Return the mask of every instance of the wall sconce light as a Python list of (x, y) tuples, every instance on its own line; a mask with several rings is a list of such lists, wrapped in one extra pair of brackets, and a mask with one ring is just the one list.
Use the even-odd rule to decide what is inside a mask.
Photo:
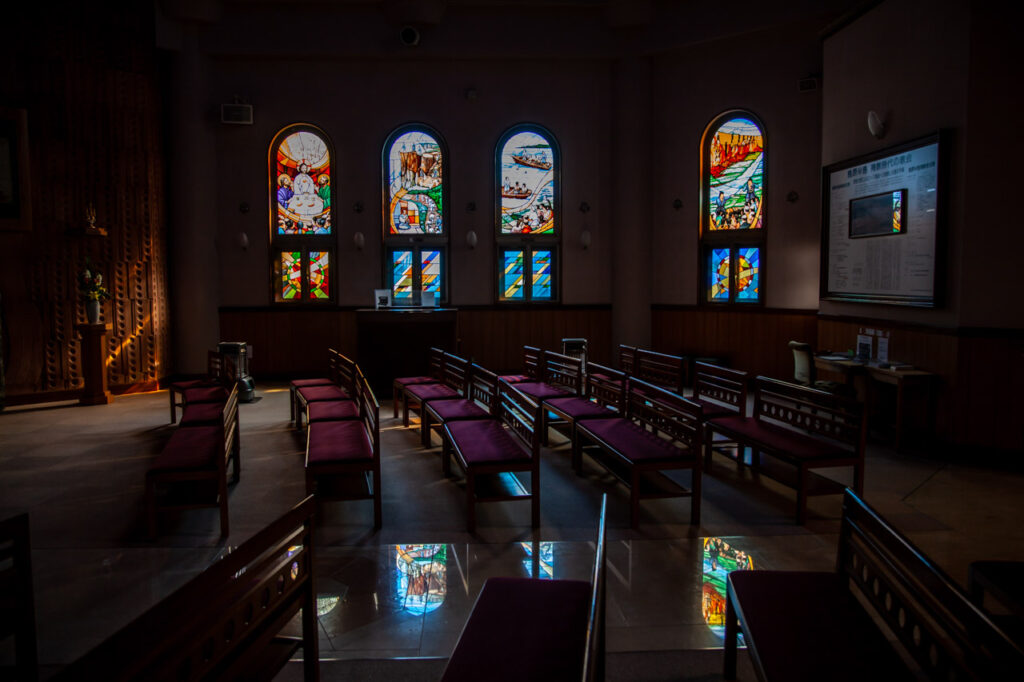
[(236, 245), (243, 251), (247, 251), (249, 244), (249, 239), (247, 233), (243, 231), (239, 231), (236, 235), (235, 239)]
[(583, 250), (587, 250), (592, 242), (592, 233), (588, 228), (584, 228), (580, 234), (580, 243)]
[(683, 207), (683, 203), (681, 199), (677, 198), (673, 201), (672, 205), (674, 209), (678, 211), (679, 210)]
[(353, 204), (353, 211), (358, 214), (362, 213), (364, 209), (364, 204), (360, 201), (358, 201)]
[(795, 190), (791, 190), (786, 197), (786, 201), (790, 203), (796, 203), (799, 199), (799, 194)]
[(868, 111), (867, 124), (870, 134), (877, 139), (882, 139), (884, 136), (886, 131), (884, 122), (874, 110)]
[(590, 206), (586, 201), (582, 201), (579, 206), (579, 208), (580, 212), (585, 214), (589, 212), (590, 210)]
[(478, 238), (477, 233), (473, 230), (469, 230), (466, 234), (466, 241), (467, 247), (471, 250), (475, 249), (478, 242)]
[(353, 236), (353, 243), (357, 250), (363, 250), (365, 243), (365, 238), (362, 232), (356, 231)]
[(472, 213), (470, 212), (475, 212), (477, 207), (475, 201), (471, 201), (466, 203), (466, 211)]

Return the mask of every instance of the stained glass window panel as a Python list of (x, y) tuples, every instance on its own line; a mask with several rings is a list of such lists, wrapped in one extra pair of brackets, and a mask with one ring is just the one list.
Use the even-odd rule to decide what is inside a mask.
[(441, 606), (445, 600), (447, 590), (446, 567), (447, 546), (443, 544), (420, 544), (416, 545), (395, 545), (395, 570), (396, 583), (395, 596), (398, 606), (403, 610), (415, 615), (421, 615), (435, 610)]
[(503, 146), (500, 156), (501, 234), (554, 234), (555, 194), (554, 190), (555, 160), (550, 141), (536, 132), (524, 131), (512, 135)]
[(736, 270), (736, 297), (737, 301), (755, 302), (760, 300), (760, 280), (759, 276), (760, 258), (760, 249), (756, 247), (740, 247), (738, 251)]
[(524, 251), (503, 251), (502, 300), (522, 300), (524, 296), (523, 280), (524, 276)]
[(309, 131), (298, 131), (289, 135), (281, 142), (276, 151), (276, 184), (277, 188), (275, 201), (279, 234), (303, 235), (331, 233), (331, 160), (326, 142), (316, 133)]
[(413, 297), (413, 251), (394, 251), (392, 257), (392, 294), (393, 302), (410, 302)]
[(310, 256), (309, 276), (310, 294), (309, 298), (318, 299), (328, 299), (330, 295), (329, 284), (329, 253), (325, 251), (311, 251)]
[(441, 294), (441, 260), (442, 256), (440, 251), (421, 251), (421, 270), (422, 292), (435, 293), (439, 298)]
[(292, 252), (281, 252), (280, 257), (280, 296), (282, 300), (295, 300), (300, 298), (301, 294), (301, 281), (302, 277), (301, 256), (301, 252), (296, 251)]
[(724, 248), (722, 249), (711, 249), (709, 254), (708, 269), (708, 295), (710, 301), (729, 301), (730, 249)]
[(709, 230), (731, 230), (760, 229), (763, 225), (763, 203), (762, 198), (764, 167), (763, 133), (757, 124), (750, 119), (739, 117), (727, 121), (720, 126), (711, 139), (707, 166), (709, 189), (708, 213), (707, 217)]
[(539, 250), (532, 253), (532, 297), (535, 299), (550, 299), (552, 295), (552, 252), (549, 250)]
[(392, 143), (388, 158), (389, 234), (440, 234), (444, 233), (443, 214), (444, 186), (442, 148), (434, 137), (424, 131), (412, 131), (401, 135)]
[[(709, 628), (720, 637), (724, 637), (727, 587), (727, 575), (736, 570), (754, 570), (754, 561), (746, 552), (731, 545), (727, 540), (717, 537), (710, 537), (703, 540), (702, 574), (702, 614)], [(742, 644), (742, 633), (740, 633), (740, 641)]]

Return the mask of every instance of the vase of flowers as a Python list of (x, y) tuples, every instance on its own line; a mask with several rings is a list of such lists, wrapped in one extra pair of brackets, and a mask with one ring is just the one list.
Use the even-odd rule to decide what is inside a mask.
[(103, 284), (103, 279), (101, 274), (90, 269), (87, 262), (87, 267), (79, 274), (79, 288), (80, 294), (85, 302), (87, 321), (91, 324), (98, 324), (100, 317), (100, 305), (102, 301), (110, 298), (110, 294)]

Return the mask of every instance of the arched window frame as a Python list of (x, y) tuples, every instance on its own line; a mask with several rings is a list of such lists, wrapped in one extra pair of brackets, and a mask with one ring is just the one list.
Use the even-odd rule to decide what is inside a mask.
[[(392, 291), (392, 306), (421, 306), (423, 289), (424, 259), (433, 260), (431, 256), (436, 253), (439, 284), (439, 294), (434, 301), (438, 305), (449, 302), (449, 292), (450, 190), (449, 169), (450, 158), (447, 144), (443, 136), (433, 127), (421, 122), (412, 122), (397, 127), (388, 136), (382, 148), (381, 164), (382, 190), (382, 228), (383, 252), (382, 275), (383, 287)], [(414, 131), (431, 136), (439, 147), (441, 155), (440, 181), (441, 189), (441, 232), (434, 234), (391, 234), (391, 224), (390, 159), (392, 147), (403, 136)], [(412, 278), (412, 295), (407, 299), (396, 298), (396, 285), (393, 274), (397, 255), (406, 253), (411, 257)]]
[[(766, 232), (772, 215), (764, 210), (768, 196), (769, 176), (767, 165), (769, 146), (765, 125), (757, 115), (747, 109), (732, 109), (719, 114), (706, 126), (701, 142), (701, 203), (699, 228), (698, 271), (700, 275), (699, 291), (701, 303), (709, 305), (764, 306), (765, 290)], [(711, 196), (710, 180), (712, 143), (716, 134), (725, 123), (740, 118), (750, 120), (760, 129), (762, 144), (762, 176), (760, 203), (756, 215), (762, 227), (741, 229), (711, 229), (711, 208), (716, 199)], [(737, 284), (737, 264), (746, 249), (757, 249), (757, 298), (740, 295)], [(712, 275), (711, 258), (716, 252), (729, 256), (728, 297), (712, 301)]]
[[(533, 123), (520, 123), (507, 129), (497, 140), (494, 153), (494, 194), (496, 261), (496, 300), (502, 304), (535, 304), (554, 303), (560, 301), (561, 267), (561, 219), (562, 215), (561, 184), (562, 159), (558, 140), (552, 132), (543, 126)], [(523, 132), (533, 133), (544, 138), (550, 146), (552, 157), (553, 184), (552, 191), (552, 232), (548, 234), (507, 234), (502, 232), (502, 190), (504, 185), (502, 159), (505, 146), (512, 137)], [(507, 255), (521, 254), (520, 264), (525, 285), (520, 288), (521, 296), (513, 298), (506, 298), (505, 276)], [(533, 267), (545, 260), (550, 278), (549, 297), (534, 297)]]
[[(333, 303), (337, 300), (337, 240), (338, 226), (335, 217), (336, 196), (335, 187), (337, 157), (330, 137), (322, 128), (310, 123), (302, 122), (287, 125), (274, 136), (268, 149), (270, 270), (271, 274), (271, 301), (285, 305), (321, 305)], [(278, 191), (277, 154), (280, 146), (289, 136), (298, 132), (309, 132), (318, 136), (325, 144), (329, 157), (329, 206), (330, 232), (326, 234), (280, 234), (278, 222)], [(300, 291), (298, 297), (291, 299), (283, 299), (283, 256), (287, 253), (298, 253), (300, 257)], [(310, 284), (311, 262), (316, 254), (327, 254), (327, 296), (323, 298), (312, 298)]]

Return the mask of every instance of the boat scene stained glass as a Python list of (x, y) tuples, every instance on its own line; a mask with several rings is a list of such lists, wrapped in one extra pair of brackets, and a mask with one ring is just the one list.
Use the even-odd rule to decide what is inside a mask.
[(763, 225), (763, 203), (762, 199), (764, 167), (763, 133), (756, 123), (746, 118), (739, 117), (724, 122), (715, 133), (710, 143), (708, 170), (709, 199), (707, 220), (709, 230), (735, 230), (760, 229)]
[(289, 135), (281, 142), (276, 151), (276, 203), (278, 234), (299, 235), (325, 235), (331, 233), (331, 160), (326, 142), (316, 133), (309, 131), (298, 131)]
[(512, 135), (503, 146), (499, 158), (501, 177), (500, 191), (501, 203), (501, 234), (554, 234), (554, 187), (555, 161), (551, 143), (537, 132), (525, 131)]
[(444, 185), (442, 149), (436, 139), (424, 131), (412, 131), (400, 135), (392, 144), (388, 154), (389, 234), (444, 234), (443, 216)]

